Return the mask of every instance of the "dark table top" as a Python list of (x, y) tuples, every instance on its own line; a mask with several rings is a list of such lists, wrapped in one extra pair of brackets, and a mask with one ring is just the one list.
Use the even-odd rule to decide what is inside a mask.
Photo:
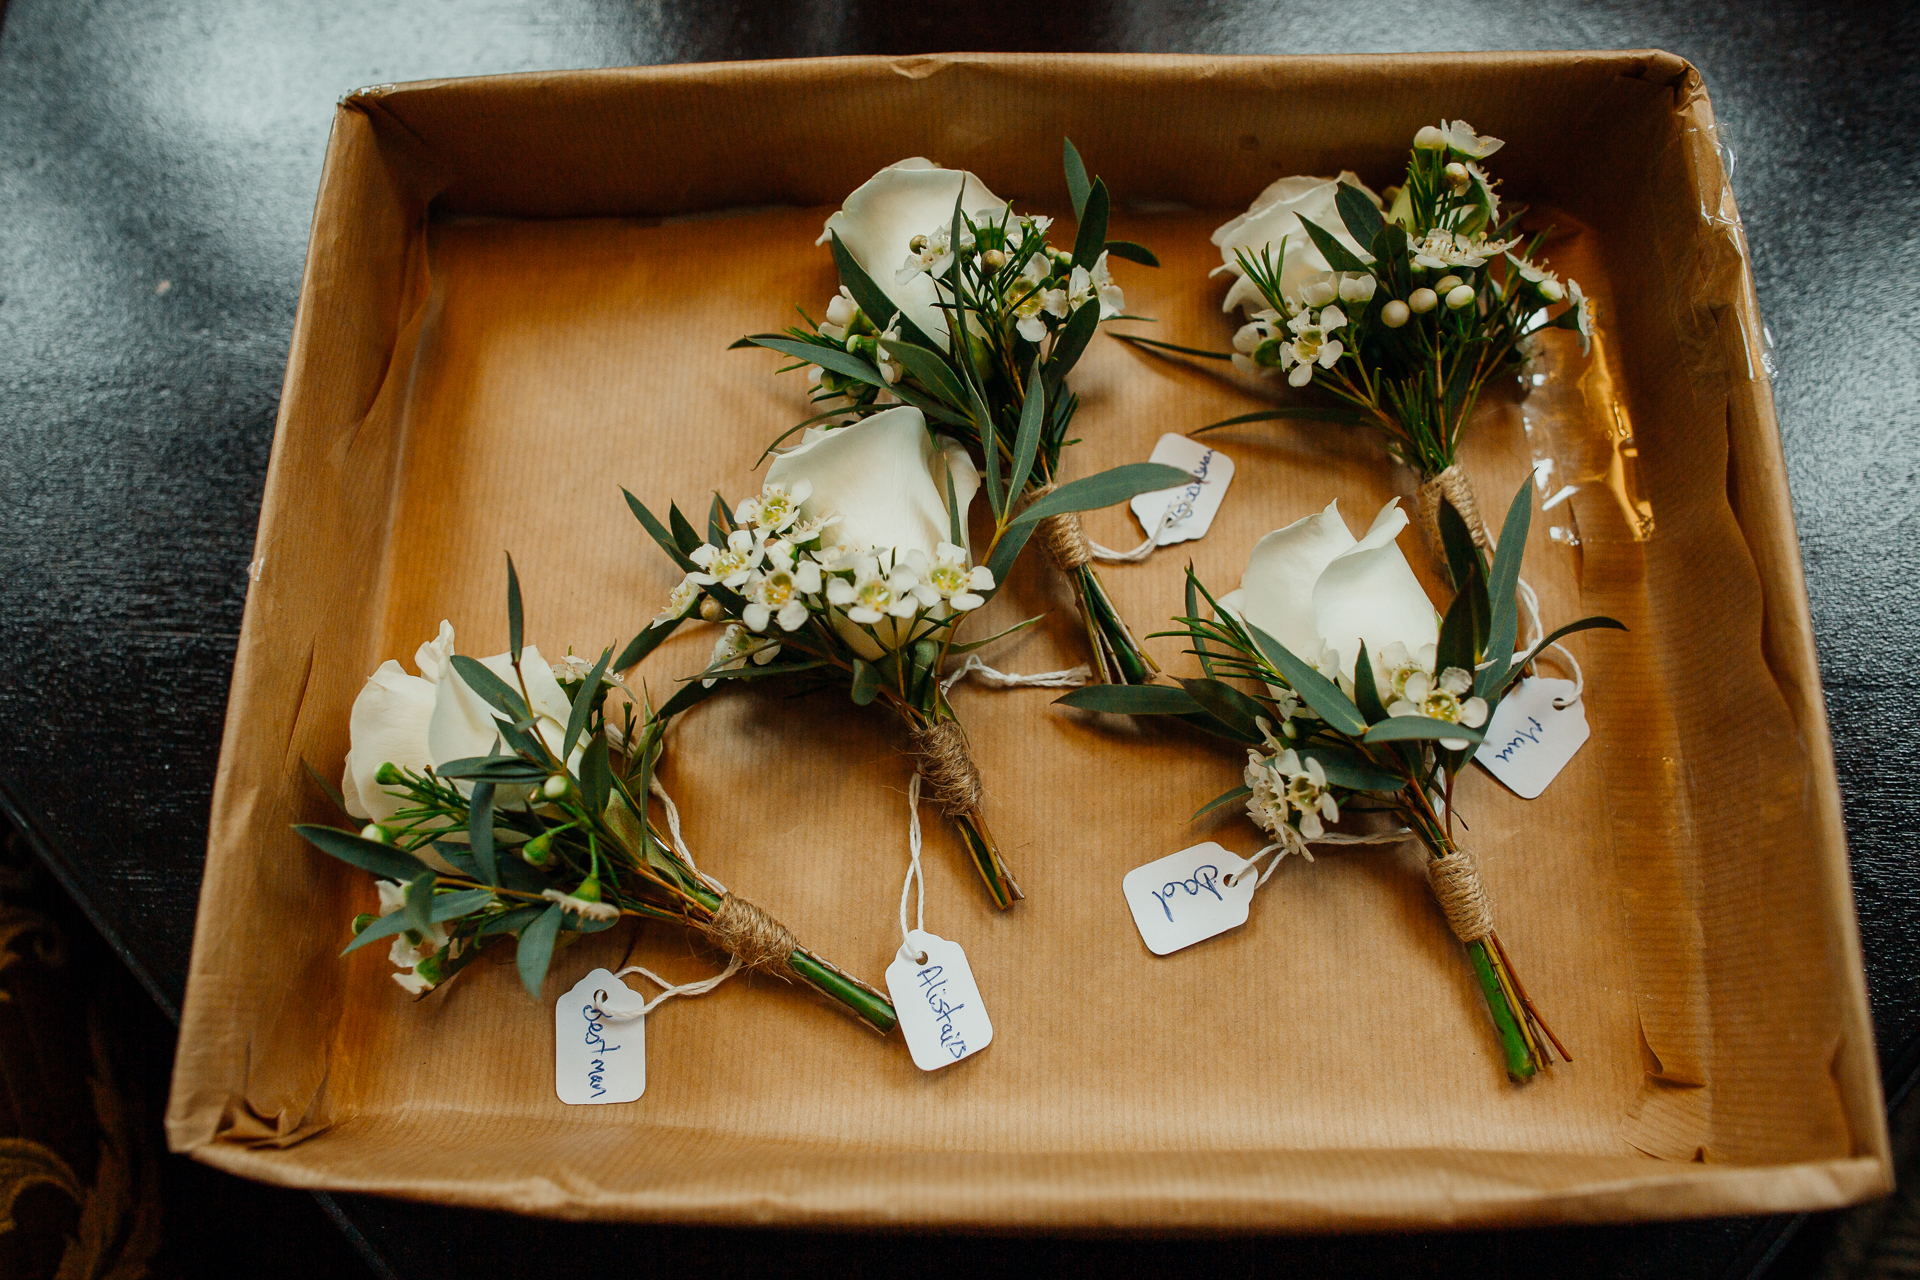
[[(1704, 71), (1733, 164), (1762, 309), (1776, 344), (1779, 411), (1840, 768), (1881, 1058), (1891, 1093), (1911, 1076), (1920, 1029), (1919, 739), (1911, 732), (1920, 606), (1910, 585), (1920, 567), (1920, 218), (1920, 155), (1911, 139), (1920, 89), (1920, 10), (1898, 5), (1656, 0), (1600, 6), (1560, 0), (1505, 5), (1444, 0), (1056, 4), (699, 0), (333, 0), (325, 5), (238, 0), (12, 0), (0, 31), (0, 725), (0, 800), (164, 1006), (177, 1007), (184, 985), (221, 724), (314, 195), (335, 99), (362, 84), (522, 70), (832, 54), (985, 49), (1271, 53), (1659, 47), (1689, 58)], [(1017, 1260), (1059, 1271), (1281, 1265), (1315, 1272), (1444, 1274), (1469, 1267), (1494, 1275), (1545, 1262), (1556, 1275), (1745, 1275), (1766, 1263), (1781, 1220), (1725, 1222), (1487, 1235), (1208, 1243), (960, 1241), (902, 1251), (969, 1265)], [(354, 1199), (341, 1206), (397, 1273), (419, 1276), (464, 1266), (542, 1274), (583, 1253), (651, 1262), (762, 1258), (789, 1270), (867, 1262), (900, 1249), (890, 1238), (592, 1228)]]

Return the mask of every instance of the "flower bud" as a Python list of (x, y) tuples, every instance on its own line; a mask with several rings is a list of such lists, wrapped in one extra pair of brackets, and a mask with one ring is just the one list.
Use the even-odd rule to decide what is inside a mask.
[(843, 327), (851, 323), (860, 312), (857, 306), (844, 292), (835, 296), (828, 304), (825, 318), (828, 323)]
[(444, 948), (419, 961), (414, 970), (416, 975), (426, 981), (430, 987), (438, 984), (446, 978), (446, 950)]
[(1450, 273), (1439, 280), (1433, 287), (1437, 294), (1445, 295), (1463, 282), (1460, 276)]
[(1319, 307), (1331, 302), (1335, 296), (1336, 290), (1333, 281), (1329, 279), (1314, 281), (1303, 286), (1301, 292), (1301, 300), (1307, 307)]
[(1339, 287), (1339, 296), (1343, 301), (1354, 302), (1363, 302), (1371, 300), (1377, 290), (1378, 280), (1372, 275), (1342, 277)]
[(1413, 141), (1413, 147), (1422, 150), (1441, 150), (1446, 148), (1447, 142), (1445, 133), (1435, 126), (1427, 125), (1418, 130)]
[(717, 600), (710, 596), (703, 596), (700, 603), (699, 610), (700, 617), (704, 620), (710, 622), (717, 622), (725, 616), (723, 606)]
[(351, 927), (353, 935), (357, 936), (364, 932), (378, 917), (370, 913), (362, 912), (354, 917)]
[(566, 775), (557, 773), (548, 777), (542, 785), (542, 794), (549, 799), (558, 799), (566, 795), (570, 785), (570, 780)]
[(385, 844), (391, 842), (391, 835), (385, 827), (378, 823), (369, 823), (359, 832), (362, 838), (373, 842)]
[(1438, 294), (1432, 289), (1423, 287), (1413, 291), (1408, 299), (1408, 305), (1413, 313), (1423, 314), (1434, 309), (1438, 302)]
[(1465, 165), (1457, 161), (1445, 165), (1444, 173), (1450, 185), (1457, 191), (1464, 190), (1469, 180), (1469, 173)]
[(990, 269), (996, 271), (1003, 268), (1006, 263), (1006, 255), (998, 249), (989, 249), (981, 255), (983, 263)]
[(406, 778), (400, 769), (389, 761), (382, 764), (376, 772), (375, 779), (380, 784), (389, 786), (405, 784)]
[(1256, 364), (1264, 368), (1277, 368), (1281, 363), (1281, 349), (1284, 344), (1278, 336), (1265, 339), (1254, 350), (1252, 357)]
[(528, 864), (537, 867), (545, 866), (552, 858), (552, 838), (550, 834), (543, 834), (528, 841), (521, 849), (521, 856)]
[(584, 902), (602, 902), (602, 891), (596, 876), (590, 876), (571, 892), (571, 896)]
[(929, 241), (925, 235), (916, 235), (909, 240), (908, 247), (910, 253), (918, 254), (924, 252)]
[(1461, 284), (1449, 291), (1445, 299), (1447, 307), (1452, 310), (1460, 310), (1470, 305), (1475, 301), (1476, 293), (1470, 285)]
[(1564, 287), (1557, 281), (1548, 280), (1540, 282), (1539, 291), (1543, 298), (1550, 302), (1558, 302), (1565, 297)]
[(1385, 304), (1381, 312), (1381, 320), (1387, 327), (1396, 329), (1405, 325), (1410, 317), (1411, 312), (1407, 303), (1399, 300), (1394, 300)]

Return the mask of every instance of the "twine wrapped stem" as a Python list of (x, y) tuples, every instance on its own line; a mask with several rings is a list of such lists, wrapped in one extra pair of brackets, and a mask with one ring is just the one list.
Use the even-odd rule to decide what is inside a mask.
[(738, 960), (744, 969), (768, 971), (784, 977), (789, 958), (802, 946), (798, 940), (783, 924), (749, 901), (727, 892), (722, 898), (710, 922), (700, 927), (717, 946)]
[(1468, 475), (1456, 464), (1423, 481), (1416, 494), (1416, 508), (1421, 527), (1431, 546), (1438, 550), (1443, 548), (1439, 522), (1440, 507), (1443, 499), (1451, 504), (1460, 515), (1474, 543), (1485, 551), (1492, 552), (1492, 543), (1477, 504), (1474, 488)]
[[(1066, 512), (1043, 517), (1037, 523), (1035, 535), (1062, 570), (1069, 573), (1091, 562), (1094, 557), (1093, 549), (1085, 535), (1078, 512)], [(1055, 485), (1050, 483), (1033, 490), (1033, 496), (1036, 501), (1054, 491)]]
[(942, 720), (911, 730), (910, 745), (919, 772), (928, 785), (930, 797), (945, 815), (952, 817), (964, 817), (979, 810), (983, 794), (981, 777), (970, 752), (964, 732), (956, 721)]
[(1456, 936), (1464, 943), (1473, 943), (1490, 935), (1494, 931), (1491, 906), (1474, 857), (1465, 850), (1457, 850), (1445, 857), (1427, 859), (1427, 874), (1433, 893)]

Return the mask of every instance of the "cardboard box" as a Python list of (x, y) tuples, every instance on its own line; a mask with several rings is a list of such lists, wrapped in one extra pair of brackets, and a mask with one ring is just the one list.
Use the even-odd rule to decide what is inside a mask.
[[(1274, 59), (973, 55), (659, 68), (382, 86), (341, 104), (319, 196), (230, 704), (169, 1124), (174, 1148), (251, 1178), (572, 1217), (1016, 1226), (1344, 1228), (1591, 1221), (1832, 1207), (1888, 1190), (1890, 1171), (1829, 737), (1743, 239), (1698, 73), (1670, 54), (1639, 53)], [(1237, 814), (1189, 824), (1187, 814), (1238, 779), (1236, 752), (1166, 729), (1054, 709), (1047, 693), (961, 689), (998, 833), (1029, 900), (996, 914), (929, 813), (929, 927), (966, 945), (998, 1033), (991, 1049), (941, 1074), (764, 977), (656, 1013), (646, 1098), (627, 1107), (565, 1108), (553, 1096), (551, 1010), (520, 992), (511, 968), (481, 965), (419, 1005), (396, 988), (378, 948), (335, 958), (372, 884), (298, 842), (287, 825), (326, 816), (300, 761), (338, 771), (351, 701), (370, 670), (454, 620), (463, 653), (504, 649), (503, 550), (521, 566), (533, 641), (592, 653), (650, 619), (675, 576), (627, 515), (617, 483), (652, 503), (749, 493), (760, 449), (804, 412), (801, 380), (727, 342), (825, 304), (836, 281), (816, 238), (823, 216), (877, 167), (915, 153), (971, 170), (1021, 207), (1065, 214), (1059, 139), (1070, 135), (1117, 196), (1113, 233), (1151, 245), (1164, 268), (1117, 267), (1131, 310), (1159, 317), (1159, 336), (1219, 349), (1231, 335), (1208, 233), (1278, 175), (1355, 168), (1377, 186), (1392, 180), (1415, 128), (1448, 116), (1508, 140), (1495, 174), (1557, 231), (1548, 256), (1597, 298), (1601, 340), (1589, 361), (1566, 334), (1549, 336), (1522, 392), (1489, 397), (1464, 452), (1484, 497), (1509, 494), (1539, 461), (1572, 493), (1537, 519), (1526, 568), (1552, 619), (1611, 612), (1633, 630), (1579, 637), (1595, 736), (1542, 800), (1522, 801), (1476, 771), (1459, 796), (1515, 961), (1577, 1059), (1524, 1088), (1507, 1084), (1469, 968), (1430, 900), (1413, 848), (1333, 852), (1275, 876), (1243, 929), (1165, 959), (1143, 948), (1118, 893), (1125, 870), (1208, 837), (1247, 852), (1256, 834)], [(909, 767), (891, 723), (838, 699), (714, 698), (675, 727), (666, 771), (701, 863), (788, 922), (822, 954), (875, 981), (895, 950)], [(1356, 522), (1412, 483), (1362, 430), (1293, 423), (1221, 436), (1239, 475), (1208, 538), (1105, 576), (1138, 631), (1178, 610), (1183, 562), (1229, 589), (1254, 538), (1337, 497)], [(1259, 387), (1099, 339), (1074, 378), (1083, 402), (1069, 476), (1145, 457), (1158, 436), (1259, 407)], [(1000, 622), (1051, 608), (1046, 625), (993, 655), (1003, 668), (1045, 670), (1079, 660), (1068, 598), (1042, 563), (1023, 564), (991, 610)], [(687, 977), (715, 964), (682, 933), (650, 926), (634, 957)], [(547, 1000), (633, 941), (626, 927), (560, 953)], [(696, 627), (642, 669), (657, 690), (703, 666), (712, 636)], [(1109, 546), (1141, 536), (1120, 507), (1087, 522)]]

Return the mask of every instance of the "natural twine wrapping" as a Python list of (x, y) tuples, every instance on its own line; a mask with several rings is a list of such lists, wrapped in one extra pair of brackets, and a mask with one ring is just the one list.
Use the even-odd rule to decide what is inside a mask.
[[(1063, 571), (1071, 572), (1091, 562), (1093, 558), (1093, 549), (1084, 533), (1078, 512), (1067, 512), (1043, 517), (1037, 523), (1036, 536)], [(1036, 501), (1054, 491), (1056, 485), (1048, 484), (1036, 490), (1034, 496)]]
[(1436, 550), (1444, 550), (1439, 524), (1440, 508), (1443, 499), (1451, 503), (1462, 518), (1474, 543), (1484, 550), (1492, 551), (1491, 543), (1470, 478), (1455, 464), (1422, 483), (1416, 494), (1417, 511), (1423, 532)]
[(916, 760), (919, 774), (925, 779), (932, 800), (949, 817), (962, 817), (977, 811), (981, 803), (983, 792), (980, 774), (969, 750), (964, 732), (956, 721), (945, 720), (913, 730), (910, 736), (910, 748)]
[(1473, 856), (1465, 850), (1459, 850), (1447, 857), (1427, 860), (1427, 873), (1432, 890), (1453, 930), (1463, 943), (1472, 943), (1494, 932), (1491, 906)]
[(802, 945), (785, 926), (752, 903), (728, 893), (723, 898), (711, 921), (702, 929), (719, 947), (740, 961), (742, 968), (767, 970), (777, 974), (785, 970), (789, 957)]

